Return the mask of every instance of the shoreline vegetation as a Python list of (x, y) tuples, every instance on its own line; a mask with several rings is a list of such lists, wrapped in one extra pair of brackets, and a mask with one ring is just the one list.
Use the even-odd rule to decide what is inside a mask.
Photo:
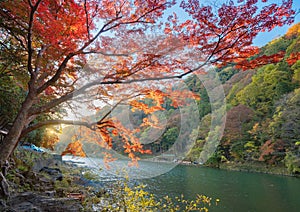
[[(143, 159), (142, 161), (152, 162), (157, 163), (175, 163), (179, 165), (189, 166), (204, 167), (210, 168), (217, 169), (232, 171), (246, 172), (253, 173), (258, 173), (274, 175), (279, 175), (284, 176), (295, 177), (299, 178), (300, 176), (299, 174), (294, 174), (290, 173), (284, 165), (285, 164), (277, 165), (267, 164), (260, 162), (235, 162), (227, 161), (229, 162), (220, 163), (216, 165), (204, 164), (200, 164), (196, 162), (186, 160), (178, 161), (159, 160)], [(85, 162), (80, 161), (68, 160), (64, 160), (65, 163), (68, 163), (76, 165), (84, 166)]]
[[(247, 163), (240, 163), (230, 162), (218, 164), (217, 166), (208, 165), (204, 164), (200, 164), (194, 163), (190, 161), (180, 161), (182, 162), (178, 162), (178, 165), (192, 166), (205, 167), (209, 168), (225, 170), (232, 171), (246, 172), (253, 173), (258, 173), (274, 175), (278, 175), (291, 177), (295, 177), (299, 178), (300, 176), (300, 175), (294, 174), (289, 173), (287, 169), (282, 164), (281, 166), (269, 165), (261, 163), (253, 163), (255, 162)], [(157, 162), (161, 163), (166, 163), (166, 161), (154, 161)], [(174, 162), (169, 162), (172, 163)]]
[[(149, 159), (142, 159), (142, 161), (144, 161), (156, 163), (175, 163), (179, 165), (189, 166), (204, 167), (210, 168), (217, 169), (232, 171), (246, 172), (253, 173), (258, 173), (274, 175), (279, 175), (284, 176), (295, 177), (299, 178), (300, 176), (299, 174), (290, 173), (286, 167), (282, 164), (276, 164), (278, 165), (271, 164), (267, 164), (262, 162), (256, 161), (258, 162), (249, 161), (251, 162), (237, 162), (229, 161), (221, 163), (215, 164), (201, 164), (195, 161), (185, 160), (177, 161), (173, 161), (161, 159), (162, 160), (156, 159), (157, 160)], [(65, 163), (68, 163), (76, 165), (84, 166), (85, 162), (72, 160), (64, 160)]]
[[(85, 166), (83, 162), (69, 160), (63, 161), (58, 156), (47, 153), (39, 153), (18, 148), (14, 155), (11, 162), (11, 168), (7, 176), (12, 193), (10, 197), (6, 200), (1, 200), (0, 205), (0, 211), (7, 211), (11, 210), (20, 211), (32, 210), (37, 207), (42, 211), (99, 211), (106, 207), (107, 211), (117, 211), (116, 208), (123, 207), (122, 204), (131, 205), (130, 207), (147, 207), (139, 204), (143, 201), (155, 208), (156, 207), (161, 207), (161, 211), (167, 211), (165, 202), (169, 202), (172, 207), (182, 207), (176, 204), (180, 200), (167, 198), (162, 200), (155, 199), (154, 195), (146, 192), (143, 185), (132, 186), (128, 180), (115, 182), (113, 187), (108, 187), (92, 170)], [(189, 161), (180, 161), (178, 165), (205, 167), (221, 169), (231, 171), (237, 171), (279, 175), (283, 176), (298, 177), (298, 176), (289, 174), (284, 167), (267, 166), (262, 164), (250, 164), (240, 163), (240, 164), (229, 162), (221, 164), (218, 167), (196, 164)], [(208, 209), (210, 204), (217, 204), (219, 200), (214, 201), (210, 198), (199, 194), (196, 200), (192, 200), (193, 204), (197, 201), (197, 207)], [(125, 198), (136, 193), (139, 196), (131, 196), (129, 200)], [(184, 200), (185, 206), (190, 204), (190, 201)], [(55, 170), (58, 172), (47, 172), (47, 170)], [(156, 161), (155, 162), (165, 163), (168, 161)], [(128, 201), (124, 204), (124, 198)], [(123, 203), (119, 203), (122, 198)], [(61, 180), (59, 178), (61, 173)]]
[(219, 199), (214, 200), (211, 198), (200, 194), (196, 196), (194, 200), (186, 200), (183, 196), (174, 198), (174, 199), (167, 196), (162, 199), (157, 199), (154, 195), (147, 192), (143, 184), (133, 185), (127, 178), (116, 180), (114, 184), (109, 184), (102, 182), (98, 175), (93, 172), (90, 168), (83, 166), (82, 162), (65, 161), (61, 160), (55, 155), (47, 153), (40, 153), (19, 148), (18, 147), (10, 161), (10, 169), (7, 175), (7, 178), (11, 192), (10, 196), (5, 199), (0, 199), (0, 211), (62, 211), (66, 212), (71, 211), (141, 211), (145, 210), (158, 211), (207, 211), (211, 205), (218, 204)]

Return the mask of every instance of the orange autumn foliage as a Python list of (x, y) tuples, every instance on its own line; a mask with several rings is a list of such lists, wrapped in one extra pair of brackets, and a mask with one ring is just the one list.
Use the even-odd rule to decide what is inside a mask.
[(281, 140), (271, 141), (273, 140), (268, 140), (262, 145), (260, 149), (261, 153), (259, 159), (257, 160), (262, 161), (266, 161), (272, 164), (275, 163), (278, 156), (278, 153), (286, 151), (285, 150), (284, 142)]
[(300, 23), (296, 23), (298, 24), (295, 24), (289, 28), (286, 34), (287, 39), (288, 38), (292, 38), (298, 36), (300, 33)]
[[(199, 71), (207, 65), (223, 66), (231, 62), (241, 68), (248, 67), (252, 68), (268, 63), (281, 60), (281, 53), (272, 57), (263, 56), (249, 63), (248, 58), (258, 53), (258, 47), (252, 46), (253, 39), (259, 32), (272, 30), (274, 27), (292, 23), (293, 19), (292, 0), (284, 0), (279, 4), (266, 4), (259, 10), (257, 0), (250, 0), (234, 2), (230, 1), (214, 8), (196, 0), (185, 0), (178, 2), (171, 0), (121, 0), (117, 1), (79, 0), (19, 0), (17, 1), (0, 1), (1, 31), (1, 48), (9, 55), (14, 55), (16, 50), (22, 55), (22, 59), (12, 58), (17, 66), (11, 66), (10, 75), (22, 73), (27, 78), (22, 81), (26, 97), (18, 114), (18, 122), (15, 122), (0, 151), (4, 158), (8, 158), (21, 137), (40, 127), (57, 124), (61, 121), (65, 124), (86, 126), (88, 132), (85, 136), (91, 136), (95, 133), (101, 137), (99, 144), (112, 149), (113, 140), (111, 134), (121, 136), (125, 152), (135, 163), (138, 159), (134, 153), (151, 153), (144, 149), (135, 134), (139, 129), (126, 129), (116, 117), (109, 117), (113, 111), (108, 112), (98, 120), (91, 122), (84, 120), (67, 121), (58, 119), (52, 113), (67, 105), (73, 109), (77, 107), (68, 103), (73, 99), (86, 103), (89, 110), (104, 111), (104, 105), (110, 105), (115, 99), (116, 105), (112, 105), (112, 110), (119, 104), (131, 105), (132, 110), (140, 110), (149, 115), (157, 111), (164, 110), (163, 105), (166, 99), (170, 99), (175, 108), (189, 103), (188, 99), (199, 100), (199, 96), (183, 89), (174, 89), (169, 85), (171, 80), (180, 80), (192, 72)], [(85, 155), (80, 141), (72, 141), (62, 154)], [(186, 20), (181, 20), (175, 13), (164, 19), (164, 12), (177, 3), (186, 13)], [(158, 126), (157, 119), (144, 119), (143, 124)], [(54, 120), (37, 121), (39, 116), (47, 114)], [(144, 103), (144, 99), (152, 99), (153, 105), (149, 106)], [(96, 55), (97, 61), (87, 61)], [(97, 105), (93, 104), (93, 100), (101, 102)], [(164, 79), (169, 82), (163, 84)]]
[(70, 143), (69, 143), (65, 150), (60, 154), (63, 156), (69, 154), (74, 155), (72, 156), (86, 157), (86, 155), (82, 147), (83, 146), (81, 142), (79, 141), (74, 141)]

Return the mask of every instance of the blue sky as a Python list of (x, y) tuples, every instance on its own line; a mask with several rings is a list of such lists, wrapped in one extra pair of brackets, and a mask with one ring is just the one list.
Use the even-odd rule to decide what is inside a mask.
[[(284, 35), (290, 26), (285, 26), (281, 27), (278, 27), (274, 28), (271, 32), (267, 32), (261, 33), (256, 37), (254, 41), (254, 45), (261, 46), (265, 45), (266, 44), (270, 41), (277, 37)], [(293, 0), (293, 9), (297, 11), (299, 11), (300, 9), (300, 0)], [(294, 24), (300, 22), (300, 15), (299, 13), (296, 17)]]
[[(288, 24), (287, 26), (279, 27), (274, 28), (272, 31), (268, 32), (261, 33), (254, 39), (254, 43), (253, 44), (260, 47), (266, 44), (275, 38), (284, 35), (290, 26)], [(174, 12), (176, 12), (179, 18), (184, 19), (188, 19), (188, 18), (187, 14), (183, 12), (183, 11), (179, 6), (179, 4), (178, 4), (167, 10), (164, 17), (165, 18), (169, 15), (170, 15)], [(268, 4), (275, 3), (279, 4), (284, 0), (268, 0), (267, 3), (261, 3), (261, 0), (259, 0), (258, 4), (262, 6)], [(300, 0), (293, 0), (293, 9), (300, 12)], [(209, 4), (214, 1), (218, 3), (222, 3), (228, 0), (200, 0), (198, 0), (203, 2), (201, 3), (207, 3)], [(296, 17), (294, 24), (300, 22), (300, 15), (299, 13)]]

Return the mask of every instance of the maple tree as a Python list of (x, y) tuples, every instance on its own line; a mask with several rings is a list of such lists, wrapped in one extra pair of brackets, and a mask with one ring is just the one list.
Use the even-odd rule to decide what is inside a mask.
[(228, 159), (229, 157), (230, 159), (231, 155), (232, 155), (237, 157), (238, 153), (233, 149), (234, 143), (235, 145), (239, 142), (240, 142), (239, 146), (243, 145), (241, 143), (244, 132), (246, 127), (245, 125), (250, 122), (254, 115), (254, 113), (249, 107), (239, 104), (241, 105), (236, 106), (232, 108), (227, 112), (226, 121), (226, 125), (221, 143), (224, 148), (224, 153)]
[(264, 161), (267, 160), (270, 164), (275, 163), (277, 159), (283, 155), (284, 155), (284, 151), (285, 147), (284, 142), (280, 140), (274, 141), (268, 140), (260, 147), (261, 152), (260, 156), (258, 160), (260, 161)]
[[(125, 151), (135, 161), (134, 152), (144, 152), (132, 129), (128, 129), (110, 115), (118, 104), (129, 104), (132, 108), (142, 110), (147, 114), (163, 109), (164, 100), (168, 98), (172, 100), (175, 107), (185, 103), (184, 99), (197, 97), (191, 92), (175, 91), (168, 87), (170, 80), (179, 79), (210, 64), (221, 66), (231, 63), (243, 68), (249, 64), (248, 58), (258, 53), (258, 48), (251, 46), (254, 38), (260, 31), (270, 31), (276, 26), (292, 23), (295, 12), (291, 9), (292, 0), (283, 0), (281, 4), (268, 4), (259, 10), (257, 0), (238, 1), (236, 4), (230, 1), (217, 7), (202, 5), (196, 0), (182, 1), (180, 5), (190, 17), (182, 22), (175, 13), (167, 18), (163, 17), (164, 11), (176, 4), (176, 1), (138, 0), (130, 1), (120, 0), (116, 1), (78, 0), (18, 0), (13, 2), (9, 1), (1, 1), (1, 23), (1, 52), (11, 57), (7, 65), (2, 66), (14, 79), (19, 87), (26, 91), (26, 95), (10, 130), (0, 146), (1, 165), (7, 160), (22, 137), (32, 131), (41, 127), (58, 124), (81, 125), (100, 134), (104, 142), (111, 146), (112, 139), (108, 132), (119, 133), (123, 138)], [(66, 107), (70, 100), (82, 101), (83, 97), (93, 97), (106, 103), (116, 102), (105, 115), (94, 121), (78, 120), (73, 121), (57, 119), (55, 113), (59, 107)], [(42, 114), (51, 114), (52, 119), (39, 122), (33, 122)], [(137, 100), (152, 98), (155, 104), (150, 107)], [(161, 90), (162, 86), (154, 83), (142, 83), (146, 81), (152, 82), (165, 79), (165, 90)], [(82, 69), (91, 55), (96, 55), (102, 59), (91, 61)], [(101, 106), (89, 103), (89, 109), (101, 110)], [(251, 67), (262, 64), (260, 59), (259, 62), (251, 61)], [(267, 62), (273, 61), (269, 57)], [(145, 119), (146, 124), (150, 121)]]

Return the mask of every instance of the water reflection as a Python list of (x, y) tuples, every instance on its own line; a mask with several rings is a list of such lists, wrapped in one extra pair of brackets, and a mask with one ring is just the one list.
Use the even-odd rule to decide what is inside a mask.
[[(212, 211), (237, 211), (280, 212), (297, 212), (300, 208), (300, 179), (296, 178), (272, 175), (253, 173), (239, 172), (220, 170), (209, 168), (189, 166), (177, 166), (177, 167), (162, 175), (153, 178), (137, 180), (147, 185), (148, 190), (160, 198), (167, 195), (174, 197), (183, 194), (188, 199), (194, 199), (197, 194), (203, 194), (215, 199), (219, 198), (221, 200), (217, 207), (213, 206)], [(141, 162), (139, 168), (131, 169), (131, 174), (137, 175), (149, 172), (154, 172), (162, 168), (167, 168), (168, 164), (160, 164), (149, 162)], [(101, 170), (99, 173), (103, 180), (113, 180), (119, 178), (113, 172)], [(127, 161), (118, 161), (113, 168), (120, 169), (127, 166)], [(87, 161), (87, 159), (81, 159), (92, 168), (95, 169), (99, 166)]]

